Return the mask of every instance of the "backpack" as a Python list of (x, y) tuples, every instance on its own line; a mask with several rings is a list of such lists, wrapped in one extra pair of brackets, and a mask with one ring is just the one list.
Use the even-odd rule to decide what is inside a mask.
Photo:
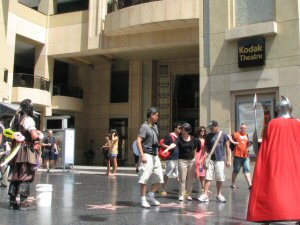
[[(158, 154), (161, 160), (165, 160), (169, 158), (172, 153), (171, 151), (168, 151), (165, 153), (164, 154), (165, 148), (162, 147), (164, 143), (165, 139), (164, 138), (160, 140), (159, 145), (160, 143), (160, 147), (158, 153)], [(174, 136), (170, 133), (170, 135), (174, 144), (175, 140), (176, 141)]]
[(132, 147), (133, 148), (133, 152), (136, 156), (140, 156), (140, 153), (137, 146), (137, 140), (134, 140)]

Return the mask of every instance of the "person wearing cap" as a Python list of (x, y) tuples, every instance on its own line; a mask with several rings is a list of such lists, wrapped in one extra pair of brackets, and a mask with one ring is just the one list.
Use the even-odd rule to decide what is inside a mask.
[[(222, 185), (225, 180), (225, 160), (226, 162), (226, 167), (231, 167), (231, 152), (229, 144), (229, 138), (225, 133), (221, 133), (221, 135), (216, 146), (214, 153), (212, 154), (208, 169), (207, 168), (204, 187), (204, 193), (197, 198), (201, 202), (209, 202), (208, 192), (214, 175), (216, 180), (217, 192), (217, 201), (225, 203), (226, 201), (225, 197), (221, 194)], [(217, 140), (220, 131), (218, 125), (218, 121), (213, 120), (208, 123), (209, 130), (210, 128), (210, 133), (206, 136), (204, 149), (203, 154), (210, 153), (214, 145)]]
[[(154, 193), (160, 188), (160, 184), (164, 184), (162, 168), (160, 160), (158, 156), (159, 137), (157, 125), (156, 124), (158, 120), (158, 110), (156, 107), (152, 107), (147, 110), (147, 121), (142, 124), (139, 131), (137, 139), (137, 144), (140, 155), (139, 171), (138, 176), (138, 183), (140, 184), (141, 202), (141, 207), (146, 208), (150, 208), (150, 205), (157, 206), (161, 203), (155, 199)], [(152, 183), (151, 189), (146, 199), (146, 189), (150, 176), (153, 178)]]

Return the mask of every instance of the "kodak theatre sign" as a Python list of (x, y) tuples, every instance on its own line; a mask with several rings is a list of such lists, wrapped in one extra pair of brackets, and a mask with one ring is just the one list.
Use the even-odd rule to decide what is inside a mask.
[(239, 40), (238, 45), (238, 63), (239, 67), (240, 67), (260, 66), (265, 65), (265, 38), (263, 37), (255, 37), (251, 38), (247, 38)]

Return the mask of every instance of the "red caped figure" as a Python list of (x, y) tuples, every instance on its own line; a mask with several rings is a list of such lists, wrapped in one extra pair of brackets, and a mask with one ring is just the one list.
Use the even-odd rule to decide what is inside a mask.
[(293, 221), (300, 221), (300, 160), (300, 120), (291, 117), (292, 106), (288, 99), (282, 96), (278, 108), (278, 118), (271, 120), (264, 135), (262, 144), (259, 151), (253, 177), (253, 183), (249, 201), (247, 220), (255, 222)]

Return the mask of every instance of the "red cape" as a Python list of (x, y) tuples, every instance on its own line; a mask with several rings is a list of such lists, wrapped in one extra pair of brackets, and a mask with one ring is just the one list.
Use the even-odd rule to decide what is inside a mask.
[(269, 124), (266, 133), (259, 151), (253, 177), (253, 183), (249, 201), (247, 220), (255, 222), (266, 221), (284, 221), (291, 220), (300, 221), (300, 121), (293, 119), (278, 118), (272, 120)]

